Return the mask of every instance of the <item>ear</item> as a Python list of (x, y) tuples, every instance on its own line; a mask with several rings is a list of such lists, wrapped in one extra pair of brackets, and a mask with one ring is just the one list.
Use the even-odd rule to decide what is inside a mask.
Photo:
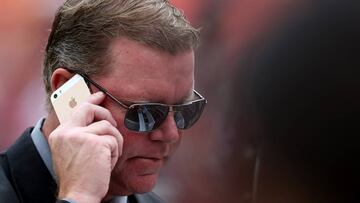
[(63, 68), (57, 68), (53, 73), (51, 77), (51, 87), (52, 91), (55, 91), (57, 89), (67, 81), (74, 75), (67, 70)]

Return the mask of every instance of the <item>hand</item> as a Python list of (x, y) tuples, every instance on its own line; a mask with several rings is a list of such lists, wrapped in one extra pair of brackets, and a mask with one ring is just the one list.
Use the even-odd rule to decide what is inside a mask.
[(111, 172), (121, 154), (123, 141), (122, 137), (116, 126), (116, 122), (109, 111), (98, 105), (104, 100), (105, 96), (101, 91), (90, 96), (88, 100), (76, 109), (68, 122), (60, 125), (49, 135), (49, 143), (52, 154), (53, 162), (55, 170), (59, 183), (59, 198), (68, 198), (80, 202), (90, 203), (95, 202), (99, 203), (106, 194), (109, 186)]

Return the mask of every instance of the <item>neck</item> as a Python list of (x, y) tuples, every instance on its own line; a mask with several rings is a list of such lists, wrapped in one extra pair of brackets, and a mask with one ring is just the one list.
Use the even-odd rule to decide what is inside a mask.
[(52, 110), (48, 115), (45, 120), (42, 129), (42, 131), (46, 139), (48, 139), (48, 138), (51, 133), (59, 124), (59, 122), (56, 115), (54, 111)]

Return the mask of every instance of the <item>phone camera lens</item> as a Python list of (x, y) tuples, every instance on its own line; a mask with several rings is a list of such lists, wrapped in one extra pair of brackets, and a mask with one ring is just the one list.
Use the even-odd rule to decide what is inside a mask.
[(54, 94), (54, 98), (56, 99), (57, 98), (57, 94)]

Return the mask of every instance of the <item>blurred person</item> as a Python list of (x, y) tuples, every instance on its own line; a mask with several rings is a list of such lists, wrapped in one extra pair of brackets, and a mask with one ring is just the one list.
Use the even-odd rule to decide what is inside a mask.
[[(163, 202), (151, 191), (155, 184), (160, 170), (179, 145), (184, 130), (190, 128), (199, 118), (206, 103), (205, 99), (194, 90), (194, 51), (198, 44), (198, 30), (192, 27), (179, 10), (164, 0), (68, 0), (60, 7), (55, 17), (45, 52), (43, 76), (48, 100), (48, 117), (39, 120), (35, 127), (28, 128), (12, 147), (0, 155), (0, 200), (7, 202), (125, 202)], [(67, 122), (60, 124), (49, 100), (50, 94), (71, 78), (76, 73), (83, 75), (93, 93), (86, 101), (78, 107)], [(145, 128), (133, 128), (125, 123), (132, 121), (139, 126), (142, 125), (140, 117), (150, 115), (155, 123), (149, 126), (144, 120)]]
[[(235, 100), (230, 103), (232, 116), (233, 131), (233, 154), (241, 153), (242, 149), (237, 146), (244, 141), (237, 128), (244, 123), (243, 119), (250, 114), (254, 125), (250, 125), (254, 136), (251, 143), (256, 151), (253, 170), (253, 203), (276, 203), (299, 202), (303, 203), (318, 202), (357, 202), (358, 197), (358, 174), (359, 168), (356, 160), (359, 153), (359, 126), (357, 116), (360, 112), (360, 98), (359, 94), (360, 78), (358, 54), (360, 53), (360, 19), (359, 15), (360, 5), (357, 1), (319, 1), (308, 8), (306, 12), (296, 16), (289, 17), (287, 22), (268, 33), (267, 40), (260, 43), (250, 50), (247, 56), (243, 56), (242, 65), (248, 66), (247, 71), (237, 75), (233, 91)], [(228, 160), (228, 165), (234, 172), (239, 170), (242, 166), (234, 164), (234, 160)], [(241, 179), (234, 179), (232, 185), (236, 185)], [(246, 105), (240, 106), (247, 99)], [(245, 99), (243, 92), (247, 93)], [(239, 109), (233, 108), (240, 105)]]

